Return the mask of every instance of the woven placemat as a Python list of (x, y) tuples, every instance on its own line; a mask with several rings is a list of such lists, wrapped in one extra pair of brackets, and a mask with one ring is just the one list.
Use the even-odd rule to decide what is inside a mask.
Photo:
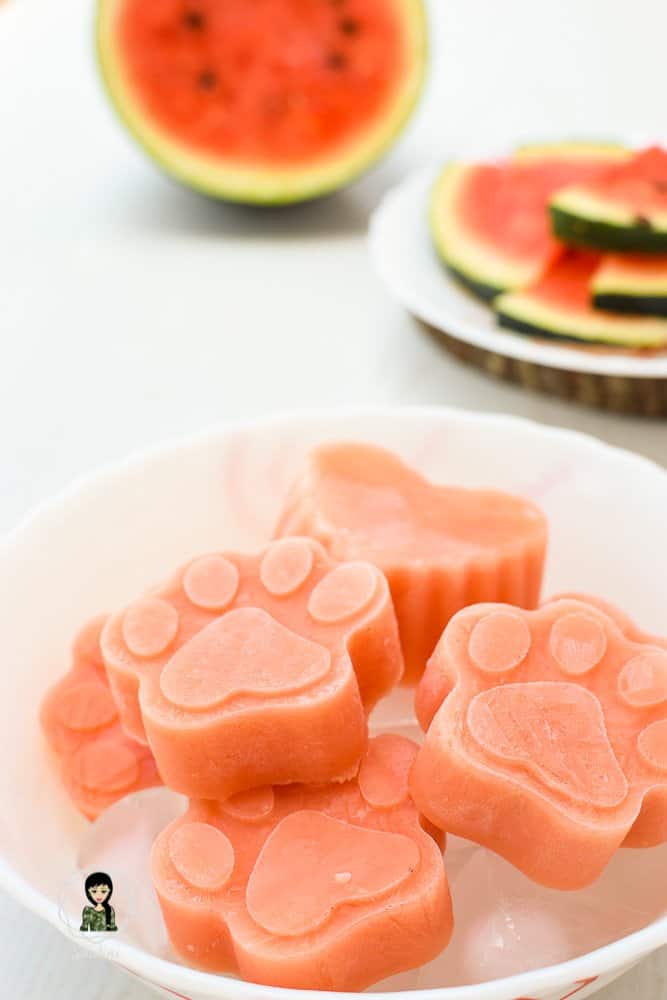
[(463, 342), (436, 328), (423, 323), (457, 358), (481, 369), (491, 376), (523, 385), (527, 388), (617, 413), (631, 414), (657, 418), (667, 417), (667, 379), (633, 378), (571, 371), (564, 369), (542, 366), (532, 362), (512, 358)]

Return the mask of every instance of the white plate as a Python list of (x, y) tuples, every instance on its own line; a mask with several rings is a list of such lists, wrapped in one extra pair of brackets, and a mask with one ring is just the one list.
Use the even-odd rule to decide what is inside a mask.
[(476, 346), (499, 354), (545, 366), (573, 371), (638, 378), (667, 378), (667, 354), (647, 357), (597, 349), (590, 350), (516, 334), (498, 327), (492, 310), (461, 287), (447, 272), (439, 260), (433, 247), (428, 225), (428, 203), (431, 188), (440, 168), (432, 166), (413, 173), (386, 195), (372, 217), (369, 232), (369, 244), (372, 263), (390, 291), (406, 308), (420, 319), (452, 336)]
[[(269, 537), (286, 491), (309, 449), (325, 439), (355, 439), (390, 446), (432, 479), (515, 491), (540, 503), (550, 522), (550, 545), (544, 593), (575, 589), (596, 591), (619, 603), (649, 630), (663, 628), (667, 570), (664, 548), (667, 472), (648, 461), (582, 435), (496, 414), (483, 415), (439, 408), (348, 409), (331, 413), (304, 413), (223, 426), (141, 454), (86, 479), (38, 509), (0, 547), (0, 625), (3, 659), (0, 674), (0, 730), (5, 748), (0, 775), (0, 884), (21, 902), (85, 948), (97, 947), (64, 921), (59, 906), (64, 887), (70, 885), (87, 824), (75, 811), (59, 784), (38, 726), (37, 713), (42, 693), (65, 668), (69, 641), (79, 625), (93, 614), (119, 606), (193, 554), (217, 548), (257, 546)], [(634, 933), (573, 960), (478, 985), (409, 991), (409, 973), (384, 997), (405, 1000), (558, 1000), (571, 996), (581, 1000), (667, 941), (667, 915)], [(120, 930), (106, 956), (146, 982), (187, 1000), (294, 1000), (294, 991), (263, 987), (186, 968), (135, 945)], [(350, 994), (302, 993), (303, 1000), (354, 997)]]

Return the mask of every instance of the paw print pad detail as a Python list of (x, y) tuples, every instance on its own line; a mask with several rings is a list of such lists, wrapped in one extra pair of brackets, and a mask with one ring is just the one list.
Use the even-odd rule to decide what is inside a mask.
[[(406, 835), (363, 828), (331, 817), (317, 810), (301, 810), (284, 818), (267, 839), (249, 879), (246, 891), (246, 904), (250, 918), (260, 927), (277, 936), (296, 937), (306, 935), (322, 926), (337, 909), (351, 903), (371, 902), (388, 895), (406, 881), (419, 864), (419, 850), (416, 843)], [(286, 880), (284, 874), (291, 866), (295, 857), (299, 859), (299, 881)]]
[(318, 539), (335, 558), (350, 560), (362, 559), (377, 565), (387, 576), (394, 600), (406, 665), (405, 681), (418, 682), (445, 624), (455, 612), (477, 601), (505, 601), (524, 607), (534, 607), (538, 602), (546, 540), (546, 523), (542, 512), (522, 498), (496, 492), (433, 485), (387, 450), (366, 444), (328, 443), (314, 450), (300, 479), (293, 486), (275, 532), (279, 537), (304, 534)]
[(318, 782), (347, 778), (357, 769), (367, 743), (366, 713), (402, 676), (402, 661), (397, 626), (387, 583), (380, 571), (366, 563), (336, 563), (317, 542), (302, 537), (278, 540), (256, 555), (212, 554), (194, 559), (166, 584), (112, 617), (103, 631), (101, 644), (107, 670), (124, 725), (137, 739), (148, 740), (166, 784), (192, 797), (225, 799), (251, 788), (294, 782)]
[(667, 638), (651, 634), (640, 628), (625, 611), (603, 598), (585, 593), (575, 592), (564, 592), (548, 599), (545, 603), (551, 603), (557, 600), (575, 600), (579, 602), (598, 609), (614, 621), (620, 630), (632, 641), (662, 648), (667, 650)]
[(308, 689), (323, 679), (332, 667), (329, 649), (301, 637), (278, 623), (269, 614), (258, 608), (239, 608), (215, 620), (177, 651), (160, 674), (160, 690), (170, 703), (186, 710), (202, 710), (216, 707), (243, 695), (267, 696), (284, 696)]
[[(497, 605), (476, 605), (461, 612), (449, 623), (432, 657), (417, 694), (418, 717), (427, 734), (411, 777), (411, 791), (421, 811), (438, 827), (479, 842), (501, 854), (536, 881), (558, 889), (579, 888), (595, 880), (620, 845), (651, 846), (667, 839), (667, 650), (640, 640), (645, 636), (614, 608), (611, 615), (599, 605), (566, 598), (552, 601), (533, 612)], [(547, 844), (558, 844), (558, 850), (544, 850)]]
[[(358, 776), (343, 783), (286, 786), (245, 793), (224, 802), (193, 800), (187, 812), (160, 835), (153, 848), (152, 867), (153, 880), (174, 948), (199, 966), (218, 972), (233, 972), (248, 980), (296, 989), (361, 990), (379, 980), (432, 959), (448, 943), (452, 928), (451, 906), (440, 846), (423, 828), (407, 790), (409, 770), (417, 752), (416, 745), (399, 736), (386, 735), (371, 741)], [(371, 804), (362, 789), (361, 775), (366, 770), (365, 783), (385, 805)]]
[(107, 807), (130, 792), (161, 784), (153, 756), (148, 748), (128, 736), (121, 727), (116, 705), (111, 694), (99, 647), (99, 636), (105, 619), (97, 618), (84, 627), (73, 644), (72, 664), (68, 673), (49, 691), (42, 704), (40, 716), (43, 730), (49, 744), (60, 760), (62, 782), (73, 803), (87, 818), (94, 819)]
[[(618, 805), (627, 795), (627, 783), (608, 739), (600, 704), (596, 697), (580, 686), (555, 682), (533, 682), (522, 684), (510, 684), (480, 692), (470, 703), (467, 716), (468, 728), (476, 743), (490, 755), (521, 765), (538, 776), (543, 784), (582, 802), (604, 807)], [(582, 738), (586, 740), (586, 755), (582, 754)]]

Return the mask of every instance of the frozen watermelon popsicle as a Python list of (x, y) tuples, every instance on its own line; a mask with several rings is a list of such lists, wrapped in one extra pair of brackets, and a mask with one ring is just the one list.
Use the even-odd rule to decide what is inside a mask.
[(304, 472), (292, 488), (276, 529), (276, 535), (306, 534), (318, 539), (335, 559), (364, 559), (377, 565), (387, 577), (397, 615), (405, 663), (404, 681), (418, 681), (447, 621), (461, 608), (480, 601), (502, 601), (531, 609), (539, 600), (547, 536), (546, 517), (530, 501), (506, 493), (432, 484), (385, 449), (365, 444), (333, 443), (320, 446), (311, 454)]
[(47, 742), (60, 760), (61, 781), (76, 807), (89, 819), (93, 819), (114, 802), (128, 794), (161, 783), (153, 756), (148, 747), (129, 736), (121, 726), (117, 707), (111, 694), (99, 646), (100, 633), (105, 621), (103, 616), (90, 620), (73, 640), (71, 669), (49, 691), (42, 702), (40, 720)]
[(403, 666), (396, 621), (387, 582), (376, 566), (358, 561), (338, 564), (312, 539), (292, 538), (274, 542), (256, 554), (218, 553), (194, 559), (163, 586), (110, 617), (101, 638), (103, 657), (124, 726), (137, 739), (149, 742), (166, 785), (191, 797), (222, 799), (260, 785), (341, 780), (355, 774), (367, 743), (367, 712), (400, 680)]
[(371, 741), (357, 776), (343, 783), (265, 787), (220, 802), (192, 801), (187, 812), (163, 831), (152, 848), (152, 877), (173, 947), (187, 962), (210, 971), (233, 972), (252, 982), (295, 989), (360, 990), (380, 980), (433, 959), (448, 943), (452, 929), (451, 901), (440, 846), (424, 828), (408, 791), (408, 773), (417, 751), (416, 745), (400, 736), (386, 734)]
[(557, 889), (577, 889), (594, 881), (620, 846), (647, 847), (667, 841), (667, 647), (649, 641), (617, 610), (612, 617), (592, 603), (567, 599), (551, 601), (535, 612), (497, 604), (476, 605), (457, 614), (445, 629), (417, 692), (416, 710), (426, 737), (411, 775), (411, 792), (418, 807), (436, 826), (490, 847), (538, 883)]

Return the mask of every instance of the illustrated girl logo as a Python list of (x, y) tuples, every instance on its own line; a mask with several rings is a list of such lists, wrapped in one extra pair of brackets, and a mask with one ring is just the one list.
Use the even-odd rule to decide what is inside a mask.
[(113, 884), (109, 875), (103, 872), (94, 872), (85, 879), (85, 894), (91, 905), (84, 906), (82, 913), (82, 923), (79, 931), (88, 932), (108, 932), (117, 931), (114, 908), (110, 905), (109, 900), (113, 892)]

